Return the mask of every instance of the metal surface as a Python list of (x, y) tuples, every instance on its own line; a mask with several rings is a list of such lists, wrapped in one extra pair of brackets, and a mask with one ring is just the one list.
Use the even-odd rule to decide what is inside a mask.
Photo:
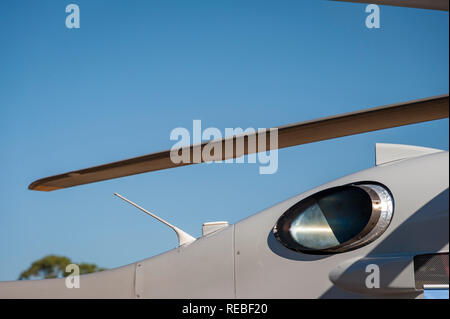
[(442, 254), (431, 254), (419, 255), (414, 257), (414, 267), (416, 288), (419, 289), (425, 288), (425, 286), (436, 285), (447, 285), (447, 288), (449, 283), (449, 256), (447, 252)]
[[(346, 289), (341, 286), (337, 286), (328, 278), (333, 270), (340, 264), (365, 258), (374, 258), (406, 256), (411, 260), (418, 253), (448, 251), (449, 231), (448, 226), (449, 214), (448, 210), (449, 162), (448, 152), (440, 152), (371, 168), (339, 179), (299, 195), (239, 222), (235, 225), (236, 257), (236, 298), (359, 298), (371, 296), (387, 297), (391, 294), (398, 298), (411, 298), (420, 297), (421, 291), (411, 292), (414, 285), (414, 267), (390, 267), (381, 282), (389, 292), (364, 288), (364, 281), (358, 281), (362, 290)], [(361, 248), (340, 254), (328, 255), (312, 255), (293, 251), (285, 247), (275, 239), (272, 229), (281, 214), (298, 202), (322, 190), (361, 181), (375, 181), (387, 186), (391, 191), (395, 199), (395, 213), (388, 229), (375, 241)]]
[(442, 289), (442, 290), (446, 289), (447, 290), (449, 289), (449, 285), (447, 284), (424, 284), (423, 287), (423, 289), (433, 289), (438, 290)]
[(226, 221), (218, 221), (216, 222), (209, 222), (203, 223), (202, 228), (202, 236), (205, 236), (215, 232), (221, 229), (229, 226), (229, 223)]
[[(64, 279), (0, 282), (0, 298), (236, 298), (361, 298), (370, 297), (419, 298), (423, 296), (422, 288), (448, 288), (449, 216), (449, 152), (438, 152), (403, 146), (382, 146), (377, 149), (377, 166), (341, 178), (291, 198), (234, 224), (165, 253), (125, 266), (80, 277), (80, 288), (68, 289)], [(389, 226), (379, 238), (357, 249), (339, 254), (317, 255), (290, 250), (276, 240), (272, 230), (279, 217), (295, 204), (317, 193), (331, 188), (358, 183), (378, 183), (387, 187), (395, 199), (395, 212)], [(386, 106), (279, 127), (279, 143), (276, 147), (280, 148), (448, 117), (448, 95)], [(185, 165), (172, 163), (169, 150), (148, 155), (46, 178), (34, 182), (28, 187), (33, 190), (48, 191), (146, 172)], [(417, 273), (425, 269), (415, 262), (417, 255), (437, 254), (447, 254), (447, 267), (441, 267), (438, 278), (442, 279), (443, 270), (447, 272), (447, 285), (436, 285), (436, 281), (418, 279)], [(370, 3), (442, 10), (448, 10), (448, 1), (403, 0), (374, 0)], [(379, 269), (378, 287), (369, 287), (366, 282), (369, 269)], [(120, 196), (133, 205), (177, 231), (176, 227)], [(191, 152), (204, 147), (206, 143), (186, 148)], [(249, 141), (247, 137), (243, 154), (249, 154)], [(242, 136), (213, 142), (222, 144)], [(436, 268), (435, 262), (429, 267), (425, 260), (426, 271)], [(243, 155), (235, 149), (232, 156)], [(273, 145), (266, 144), (266, 149), (273, 149)]]
[[(427, 121), (445, 118), (449, 117), (449, 94), (440, 96), (379, 107), (303, 122), (278, 127), (278, 143), (277, 148), (282, 148), (367, 132)], [(173, 163), (170, 156), (171, 150), (161, 152), (85, 169), (70, 172), (37, 180), (29, 185), (30, 190), (49, 191), (111, 179), (147, 172), (187, 165), (189, 163)], [(260, 150), (257, 146), (259, 138), (256, 133), (246, 138), (242, 137), (245, 146), (242, 154), (235, 146), (231, 156), (225, 158), (225, 149), (226, 141), (236, 140), (236, 136), (215, 141), (223, 150), (222, 155), (214, 160), (219, 160), (249, 154), (249, 150)], [(190, 146), (185, 148), (192, 158), (194, 150), (202, 150), (206, 143)], [(275, 148), (270, 142), (269, 131), (266, 131), (266, 150)], [(249, 146), (249, 140), (255, 143), (254, 147)]]
[(413, 146), (409, 145), (390, 144), (384, 143), (376, 143), (375, 150), (375, 159), (376, 165), (380, 165), (385, 164), (391, 162), (414, 157), (421, 156), (438, 152), (442, 152), (442, 150), (424, 147)]
[(436, 10), (449, 11), (449, 0), (334, 0), (332, 1), (350, 2), (372, 4), (385, 5), (405, 7), (424, 9)]
[[(0, 282), (0, 298), (350, 298), (377, 297), (420, 298), (424, 291), (415, 289), (414, 269), (412, 262), (415, 255), (449, 251), (449, 152), (440, 152), (431, 154), (393, 162), (364, 170), (336, 180), (296, 196), (189, 244), (134, 264), (107, 271), (80, 276), (81, 289), (66, 289), (63, 279), (33, 281)], [(318, 192), (334, 187), (369, 181), (378, 182), (389, 188), (395, 199), (395, 213), (389, 227), (379, 238), (365, 246), (348, 252), (323, 256), (291, 251), (275, 239), (272, 229), (279, 217), (296, 203)], [(375, 263), (381, 270), (380, 288), (370, 289), (365, 286), (366, 266)]]
[(235, 298), (234, 257), (234, 224), (205, 237), (201, 237), (190, 245), (181, 247), (140, 262), (143, 269), (142, 298), (183, 298), (187, 299), (198, 298)]
[(393, 213), (393, 200), (388, 190), (378, 184), (364, 183), (347, 185), (324, 190), (309, 197), (297, 203), (279, 218), (273, 230), (274, 237), (286, 247), (295, 251), (308, 253), (323, 254), (340, 253), (355, 249), (377, 239), (389, 226)]
[(179, 246), (185, 245), (190, 243), (196, 240), (194, 237), (188, 234), (182, 230), (166, 221), (158, 216), (148, 211), (140, 206), (129, 200), (117, 193), (113, 194), (118, 197), (139, 209), (140, 210), (161, 222), (169, 227), (174, 230), (178, 238)]

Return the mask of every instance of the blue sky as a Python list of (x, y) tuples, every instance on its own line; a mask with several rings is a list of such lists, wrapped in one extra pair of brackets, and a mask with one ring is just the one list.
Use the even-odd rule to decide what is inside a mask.
[[(374, 165), (374, 143), (379, 142), (419, 145), (449, 150), (448, 119), (279, 150), (279, 171), (273, 175), (259, 175), (256, 164), (224, 165), (197, 165), (135, 176), (48, 193), (27, 191), (27, 185), (38, 178), (167, 149), (173, 145), (168, 136), (175, 127), (191, 128), (193, 119), (201, 119), (204, 127), (271, 127), (376, 106), (447, 93), (449, 72), (448, 13), (404, 8), (381, 7), (381, 29), (365, 28), (365, 5), (312, 0), (306, 1), (244, 0), (136, 1), (34, 1), (0, 1), (0, 280), (14, 280), (31, 262), (48, 254), (66, 255), (76, 262), (93, 262), (104, 267), (113, 268), (155, 255), (176, 246), (176, 237), (172, 231), (112, 195), (118, 192), (195, 236), (200, 236), (202, 222), (224, 220), (233, 223), (285, 199), (336, 178)], [(81, 13), (81, 29), (65, 28), (65, 7), (70, 3), (78, 3)]]

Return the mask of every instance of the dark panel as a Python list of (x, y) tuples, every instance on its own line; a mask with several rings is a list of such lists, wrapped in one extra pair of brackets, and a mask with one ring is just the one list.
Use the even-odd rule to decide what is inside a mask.
[(418, 255), (414, 257), (415, 283), (417, 289), (423, 289), (424, 285), (449, 285), (449, 253), (443, 253), (441, 254), (434, 254)]

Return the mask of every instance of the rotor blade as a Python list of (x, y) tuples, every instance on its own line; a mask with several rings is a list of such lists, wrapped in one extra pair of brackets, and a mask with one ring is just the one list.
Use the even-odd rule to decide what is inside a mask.
[(405, 7), (436, 10), (449, 11), (449, 0), (334, 0), (332, 1), (351, 2), (373, 4), (385, 5)]
[[(181, 149), (169, 150), (89, 168), (70, 172), (38, 180), (29, 185), (29, 190), (50, 191), (85, 184), (122, 177), (142, 173), (193, 164), (208, 161), (202, 158), (195, 160), (195, 153), (203, 151), (207, 145), (215, 150), (214, 145), (221, 147), (222, 151), (212, 155), (214, 160), (221, 160), (233, 158), (262, 151), (299, 145), (383, 129), (445, 118), (449, 118), (449, 94), (445, 95), (368, 109), (279, 127), (273, 129), (241, 135), (185, 147)], [(180, 151), (189, 155), (190, 163), (176, 163), (171, 159), (171, 155), (180, 154)], [(278, 143), (270, 143), (271, 132), (278, 132)], [(228, 149), (229, 145), (232, 145), (232, 150)]]

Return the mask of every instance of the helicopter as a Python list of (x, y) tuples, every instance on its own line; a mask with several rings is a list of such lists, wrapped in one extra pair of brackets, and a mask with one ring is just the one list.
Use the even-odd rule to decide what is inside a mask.
[[(114, 269), (80, 276), (81, 286), (75, 289), (68, 289), (66, 278), (25, 281), (0, 282), (0, 298), (181, 298), (185, 299), (214, 298), (422, 298), (425, 289), (448, 289), (449, 211), (449, 156), (448, 151), (409, 145), (375, 144), (375, 166), (337, 179), (295, 196), (233, 224), (219, 221), (204, 224), (201, 238), (195, 238), (181, 229), (119, 194), (115, 195), (171, 228), (178, 237), (178, 247), (158, 255)], [(447, 118), (449, 114), (449, 95), (445, 94), (427, 98), (382, 106), (278, 127), (173, 149), (39, 179), (29, 185), (29, 190), (49, 192), (106, 180), (211, 161), (223, 161), (231, 158), (395, 127)], [(432, 6), (426, 1), (380, 1), (371, 2), (431, 9), (448, 10), (448, 1), (434, 1)], [(202, 158), (199, 162), (173, 162), (174, 152), (187, 152), (192, 159), (196, 153), (212, 146), (223, 152), (215, 152), (206, 160)], [(226, 141), (234, 141), (231, 152), (227, 152)], [(270, 138), (275, 129), (277, 133), (277, 144)]]

